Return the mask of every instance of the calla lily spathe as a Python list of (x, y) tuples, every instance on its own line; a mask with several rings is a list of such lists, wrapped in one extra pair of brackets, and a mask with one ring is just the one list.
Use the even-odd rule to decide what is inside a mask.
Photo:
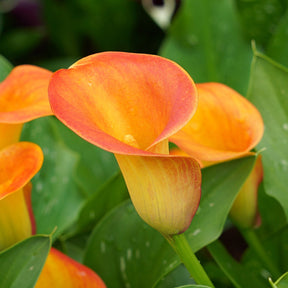
[[(36, 233), (36, 227), (31, 204), (31, 187), (30, 180), (41, 168), (43, 160), (43, 154), (41, 149), (38, 145), (28, 142), (18, 142), (0, 150), (0, 251), (10, 247), (14, 244), (31, 236)], [(105, 288), (105, 285), (98, 275), (86, 267), (66, 256), (62, 253), (52, 248), (45, 263), (44, 267), (36, 286), (40, 288), (48, 287), (63, 288), (61, 287), (79, 288), (86, 287)]]
[[(3, 243), (0, 248), (1, 249), (31, 235), (35, 229), (31, 209), (31, 205), (26, 206), (30, 201), (31, 188), (29, 188), (29, 178), (27, 174), (30, 170), (27, 168), (31, 163), (30, 159), (38, 160), (38, 166), (41, 161), (40, 169), (43, 159), (42, 151), (29, 144), (19, 144), (19, 146), (11, 146), (9, 145), (19, 142), (23, 124), (31, 120), (44, 116), (51, 115), (52, 113), (48, 99), (48, 85), (52, 72), (35, 66), (27, 65), (22, 65), (13, 69), (6, 79), (0, 83), (0, 150), (9, 146), (11, 156), (1, 163), (1, 201), (2, 210), (1, 208), (2, 219), (11, 219), (1, 223), (1, 230), (6, 236), (1, 237)], [(25, 146), (29, 147), (27, 157), (21, 151), (22, 148), (16, 148)], [(19, 187), (20, 180), (25, 181), (25, 185)], [(17, 193), (13, 189), (12, 183), (18, 187)], [(2, 157), (7, 154), (7, 150), (2, 150)], [(27, 209), (30, 209), (30, 220), (27, 214)], [(34, 153), (35, 158), (31, 157), (32, 153)], [(18, 176), (13, 178), (17, 172)], [(9, 188), (4, 186), (10, 184)], [(12, 212), (16, 209), (17, 213)]]
[(35, 288), (62, 288), (66, 287), (73, 288), (106, 288), (106, 286), (100, 277), (93, 271), (87, 267), (79, 263), (57, 250), (53, 248), (51, 248), (43, 269), (37, 282)]
[(49, 87), (49, 97), (52, 109), (57, 118), (77, 134), (86, 140), (108, 151), (114, 153), (124, 176), (132, 201), (140, 216), (150, 225), (164, 234), (175, 234), (180, 233), (187, 229), (196, 210), (200, 199), (200, 187), (201, 177), (199, 165), (193, 158), (185, 157), (169, 156), (168, 138), (184, 126), (195, 113), (197, 105), (197, 92), (193, 81), (183, 69), (173, 62), (158, 56), (118, 52), (106, 52), (89, 56), (78, 61), (68, 69), (62, 69), (53, 74)]
[(21, 134), (23, 124), (34, 119), (52, 114), (52, 113), (48, 99), (48, 88), (49, 80), (52, 74), (52, 72), (42, 68), (30, 65), (22, 65), (14, 68), (4, 81), (0, 83), (0, 148), (18, 142)]
[(219, 162), (241, 157), (249, 154), (250, 150), (254, 148), (262, 138), (264, 131), (264, 126), (262, 118), (259, 112), (254, 105), (236, 91), (225, 85), (220, 83), (202, 83), (196, 85), (198, 90), (199, 100), (197, 111), (191, 120), (178, 132), (169, 138), (173, 142), (185, 152), (191, 156), (201, 161), (208, 162)]
[[(174, 152), (175, 154), (184, 153), (196, 158), (203, 167), (245, 156), (252, 154), (251, 150), (260, 142), (264, 132), (264, 126), (262, 118), (259, 112), (255, 106), (237, 92), (225, 85), (218, 83), (204, 83), (196, 85), (199, 93), (199, 102), (197, 110), (193, 118), (178, 132), (170, 137), (170, 140), (179, 146), (183, 152)], [(231, 217), (237, 225), (244, 228), (253, 227), (258, 219), (257, 196), (258, 187), (263, 177), (263, 173), (261, 161), (261, 157), (258, 156), (256, 163), (250, 175), (243, 185), (231, 210)]]
[(43, 158), (43, 154), (41, 148), (35, 144), (27, 142), (19, 142), (0, 150), (0, 251), (30, 236), (35, 233), (35, 225), (31, 203), (31, 187), (29, 182), (42, 166)]
[[(27, 65), (15, 67), (7, 78), (0, 85), (0, 251), (36, 233), (36, 227), (31, 202), (31, 190), (32, 186), (30, 182), (31, 178), (38, 172), (42, 165), (43, 161), (43, 154), (41, 149), (38, 145), (27, 142), (18, 142), (20, 137), (23, 124), (24, 123), (34, 119), (52, 114), (48, 98), (48, 85), (52, 72), (38, 67)], [(102, 288), (106, 287), (100, 277), (91, 270), (52, 248), (36, 286), (40, 288), (49, 287), (61, 288), (65, 286), (73, 288), (89, 287)]]

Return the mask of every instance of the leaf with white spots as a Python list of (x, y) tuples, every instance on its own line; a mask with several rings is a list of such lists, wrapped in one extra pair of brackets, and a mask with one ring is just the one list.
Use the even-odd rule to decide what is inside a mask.
[[(32, 180), (33, 187), (32, 194), (33, 211), (36, 219), (37, 233), (49, 234), (57, 227), (56, 231), (53, 235), (53, 239), (57, 238), (73, 225), (77, 220), (82, 207), (86, 203), (86, 199), (90, 199), (93, 193), (97, 192), (104, 182), (111, 178), (119, 169), (113, 155), (99, 149), (93, 145), (85, 141), (67, 128), (54, 117), (45, 117), (33, 121), (29, 123), (25, 124), (22, 136), (22, 140), (29, 141), (36, 143), (42, 148), (44, 155), (44, 162), (40, 171)], [(97, 194), (92, 200), (102, 206), (101, 214), (105, 214), (106, 205), (110, 205), (109, 200), (105, 201), (102, 196), (101, 201), (95, 200)], [(88, 211), (94, 220), (98, 217), (102, 216), (96, 205), (95, 210)]]
[(172, 249), (161, 235), (155, 230), (149, 227), (137, 214), (129, 199), (128, 201), (116, 208), (96, 226), (89, 240), (84, 259), (84, 263), (96, 271), (106, 283), (107, 287), (120, 288), (130, 288), (153, 287), (154, 282), (162, 275), (174, 269), (179, 263)]

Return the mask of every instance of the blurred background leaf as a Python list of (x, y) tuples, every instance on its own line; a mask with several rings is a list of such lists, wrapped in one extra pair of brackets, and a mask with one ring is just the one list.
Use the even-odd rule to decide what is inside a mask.
[(286, 12), (281, 19), (278, 26), (275, 28), (273, 36), (270, 40), (266, 51), (267, 55), (271, 57), (276, 61), (287, 67), (288, 67), (288, 57), (287, 53), (288, 47), (288, 12), (286, 9)]
[(286, 14), (288, 4), (287, 0), (235, 0), (238, 10), (238, 15), (242, 28), (245, 38), (250, 41), (253, 40), (255, 41), (261, 50), (265, 50), (270, 41), (271, 37), (274, 37), (275, 31), (277, 27), (282, 21), (282, 17), (285, 17), (285, 12)]
[(249, 41), (245, 41), (237, 16), (237, 12), (234, 1), (226, 0), (217, 1), (205, 0), (201, 1), (194, 0), (184, 1), (169, 31), (167, 36), (160, 49), (160, 54), (175, 61), (188, 71), (192, 77), (196, 82), (221, 82), (230, 86), (243, 94), (247, 93), (246, 92), (249, 77), (248, 73), (252, 56)]
[(0, 56), (0, 81), (3, 81), (8, 75), (11, 71), (13, 67), (11, 63), (5, 58), (1, 55)]
[(140, 2), (132, 0), (108, 0), (104, 1), (82, 0), (67, 1), (47, 0), (40, 1), (34, 0), (22, 0), (12, 1), (10, 6), (2, 10), (0, 5), (0, 21), (3, 17), (2, 33), (0, 35), (0, 52), (7, 57), (15, 65), (27, 63), (40, 65), (55, 70), (72, 63), (81, 57), (98, 52), (112, 50), (148, 53), (156, 54), (164, 35), (164, 33), (144, 10)]

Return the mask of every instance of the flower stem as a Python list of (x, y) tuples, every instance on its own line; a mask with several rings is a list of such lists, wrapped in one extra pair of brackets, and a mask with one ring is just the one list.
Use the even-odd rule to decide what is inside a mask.
[(212, 288), (215, 288), (210, 279), (206, 273), (204, 269), (195, 255), (192, 251), (190, 246), (184, 234), (180, 234), (178, 235), (164, 235), (164, 236), (175, 251), (178, 255), (183, 263), (186, 267), (192, 277), (197, 284), (206, 285)]
[(253, 250), (265, 266), (270, 272), (274, 277), (279, 277), (281, 274), (277, 266), (272, 259), (268, 256), (267, 252), (263, 246), (262, 243), (258, 237), (258, 235), (256, 234), (254, 229), (240, 229), (242, 235), (251, 249)]

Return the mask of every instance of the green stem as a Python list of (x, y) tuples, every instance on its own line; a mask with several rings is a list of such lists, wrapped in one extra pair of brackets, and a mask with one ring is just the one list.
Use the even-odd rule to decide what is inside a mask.
[(279, 277), (281, 274), (277, 266), (272, 259), (268, 256), (267, 252), (263, 246), (257, 234), (256, 234), (254, 229), (240, 229), (240, 231), (242, 235), (251, 249), (253, 249), (253, 250), (265, 266), (270, 272), (274, 277)]
[(206, 285), (212, 288), (215, 288), (199, 261), (195, 255), (192, 251), (190, 246), (184, 234), (180, 234), (178, 235), (164, 235), (164, 236), (175, 251), (178, 255), (183, 263), (186, 267), (192, 277), (197, 284)]

